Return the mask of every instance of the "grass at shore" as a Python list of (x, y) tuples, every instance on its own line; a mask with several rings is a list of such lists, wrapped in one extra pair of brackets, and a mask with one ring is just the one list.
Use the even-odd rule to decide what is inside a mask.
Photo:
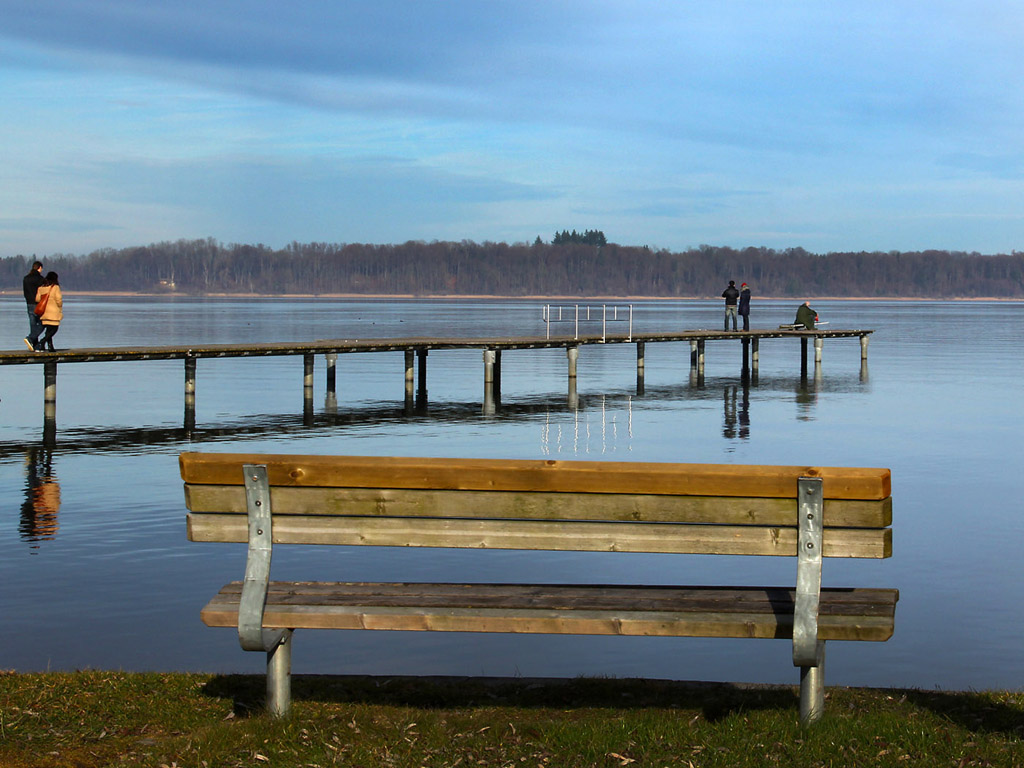
[(263, 677), (86, 671), (80, 673), (0, 674), (0, 765), (4, 768), (88, 768), (103, 766), (148, 766), (168, 768), (380, 766), (541, 766), (680, 766), (698, 768), (713, 766), (1024, 766), (1024, 692), (969, 693), (828, 688), (825, 719), (812, 728), (799, 727), (796, 689), (632, 680), (509, 680), (296, 676), (293, 686), (294, 712), (289, 719), (275, 721), (262, 714)]

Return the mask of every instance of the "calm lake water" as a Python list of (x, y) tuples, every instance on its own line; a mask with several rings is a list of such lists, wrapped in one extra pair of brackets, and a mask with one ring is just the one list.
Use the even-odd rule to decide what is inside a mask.
[[(894, 557), (885, 561), (825, 561), (825, 585), (899, 587), (895, 638), (886, 643), (829, 643), (828, 684), (964, 689), (1024, 688), (1024, 587), (1020, 578), (1024, 523), (1017, 475), (1021, 470), (1024, 303), (821, 301), (813, 305), (832, 328), (874, 328), (866, 367), (856, 339), (825, 341), (823, 365), (800, 378), (799, 344), (791, 340), (762, 341), (759, 378), (746, 387), (740, 381), (738, 343), (708, 342), (704, 381), (691, 381), (688, 344), (648, 344), (643, 392), (638, 393), (634, 345), (585, 346), (580, 352), (577, 408), (568, 406), (565, 350), (507, 352), (503, 355), (501, 405), (495, 415), (484, 415), (481, 352), (431, 352), (426, 407), (405, 413), (403, 353), (341, 355), (338, 362), (337, 407), (327, 407), (323, 359), (318, 357), (314, 414), (303, 414), (301, 357), (198, 361), (196, 429), (183, 430), (183, 366), (180, 361), (72, 364), (59, 366), (56, 445), (44, 447), (41, 366), (0, 366), (0, 579), (4, 620), (0, 629), (0, 668), (262, 671), (263, 655), (240, 651), (234, 632), (202, 626), (198, 610), (224, 582), (243, 576), (245, 546), (187, 543), (177, 456), (183, 450), (584, 459), (890, 467), (893, 473)], [(616, 638), (303, 631), (295, 639), (296, 672), (557, 676), (593, 675), (795, 683), (789, 641)], [(59, 348), (412, 336), (543, 335), (540, 301), (203, 300), (69, 296), (58, 342)], [(330, 547), (275, 551), (276, 579), (527, 580), (674, 583), (793, 583), (796, 563), (787, 558), (721, 558), (632, 555), (346, 549)], [(720, 327), (718, 301), (635, 302), (634, 328), (641, 331)], [(0, 297), (0, 321), (9, 349), (19, 348), (28, 323), (20, 297)], [(753, 328), (792, 322), (796, 302), (754, 301)]]

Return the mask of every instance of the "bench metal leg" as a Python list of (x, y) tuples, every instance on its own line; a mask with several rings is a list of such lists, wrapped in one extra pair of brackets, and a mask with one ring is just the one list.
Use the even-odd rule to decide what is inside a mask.
[(273, 717), (285, 717), (289, 715), (291, 706), (291, 660), (292, 630), (287, 630), (278, 644), (272, 649), (267, 652), (267, 666), (266, 683), (267, 687), (266, 700), (267, 712)]
[(800, 722), (804, 725), (809, 725), (819, 720), (824, 712), (824, 668), (825, 644), (822, 640), (817, 645), (817, 666), (802, 666), (800, 674)]

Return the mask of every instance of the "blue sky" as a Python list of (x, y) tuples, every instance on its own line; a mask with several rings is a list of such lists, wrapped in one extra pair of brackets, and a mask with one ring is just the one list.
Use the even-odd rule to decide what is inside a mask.
[(409, 240), (533, 241), (562, 229), (601, 229), (612, 242), (677, 249), (703, 244), (805, 248), (812, 251), (949, 249), (998, 253), (1024, 248), (1024, 4), (1018, 0), (811, 2), (532, 0), (499, 1), (281, 0), (0, 0), (0, 255), (69, 253), (201, 237), (279, 247), (293, 241), (393, 243)]

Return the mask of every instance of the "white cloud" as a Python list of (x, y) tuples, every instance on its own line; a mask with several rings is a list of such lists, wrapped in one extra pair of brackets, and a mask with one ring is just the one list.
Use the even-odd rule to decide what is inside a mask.
[[(773, 232), (774, 245), (821, 249), (914, 247), (915, 240), (979, 238), (971, 249), (1001, 248), (1024, 237), (1019, 219), (995, 218), (989, 231), (963, 223), (987, 215), (993, 195), (966, 182), (979, 177), (1000, 178), (1002, 196), (1020, 208), (1024, 101), (1015, 85), (1024, 73), (1024, 57), (1017, 39), (1024, 8), (1011, 2), (870, 2), (849, 6), (814, 2), (685, 4), (598, 2), (310, 2), (289, 5), (261, 0), (228, 0), (203, 7), (146, 0), (0, 0), (0, 81), (9, 118), (0, 125), (0, 200), (7, 215), (0, 248), (31, 239), (43, 250), (82, 250), (82, 231), (144, 239), (194, 235), (269, 242), (324, 238), (330, 222), (350, 216), (358, 236), (380, 241), (442, 236), (498, 239), (497, 233), (597, 226), (615, 239), (683, 247), (700, 241), (745, 246), (738, 238)], [(915, 190), (895, 201), (920, 216), (891, 217), (889, 189)], [(622, 236), (600, 221), (567, 220), (595, 215), (615, 224)]]

